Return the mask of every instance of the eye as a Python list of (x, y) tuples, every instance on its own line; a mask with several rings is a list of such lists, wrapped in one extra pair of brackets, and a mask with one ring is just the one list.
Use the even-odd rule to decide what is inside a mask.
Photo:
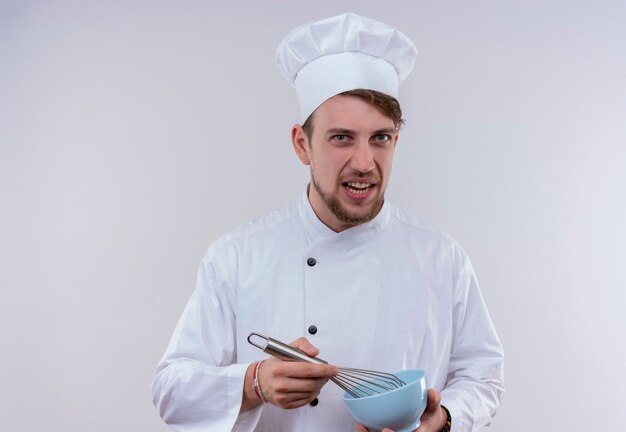
[(340, 135), (334, 135), (333, 138), (336, 142), (338, 142), (342, 143), (347, 141), (348, 140), (348, 136), (347, 135), (343, 135), (339, 134)]
[(391, 140), (391, 136), (386, 134), (378, 134), (373, 137), (375, 142), (380, 143), (385, 143)]

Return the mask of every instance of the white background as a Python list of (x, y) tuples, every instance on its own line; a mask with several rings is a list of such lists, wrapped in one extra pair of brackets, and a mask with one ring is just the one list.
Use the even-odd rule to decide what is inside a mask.
[(626, 294), (626, 7), (623, 1), (371, 1), (264, 2), (0, 0), (0, 428), (4, 431), (166, 431), (151, 403), (149, 388), (155, 367), (194, 284), (197, 265), (211, 241), (226, 230), (295, 199), (305, 186), (308, 173), (291, 151), (289, 129), (298, 118), (295, 94), (273, 65), (274, 50), (283, 35), (296, 25), (351, 10), (390, 23), (414, 40), (420, 52), (415, 70), (400, 91), (407, 124), (401, 136), (388, 197), (393, 202), (453, 235), (471, 255), (488, 305), (505, 348), (507, 393), (491, 429), (498, 432), (613, 430), (624, 429)]

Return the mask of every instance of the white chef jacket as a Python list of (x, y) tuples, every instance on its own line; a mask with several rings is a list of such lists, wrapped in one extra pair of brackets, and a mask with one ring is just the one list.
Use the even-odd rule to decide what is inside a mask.
[[(199, 268), (197, 285), (179, 321), (153, 382), (153, 400), (161, 416), (171, 427), (180, 432), (221, 431), (298, 432), (355, 431), (355, 423), (341, 400), (343, 392), (330, 381), (320, 392), (318, 405), (289, 410), (266, 404), (240, 414), (245, 373), (249, 364), (268, 356), (245, 340), (251, 331), (286, 342), (305, 336), (321, 350), (320, 357), (336, 365), (393, 372), (411, 368), (425, 369), (430, 385), (442, 393), (442, 402), (451, 412), (454, 432), (475, 431), (491, 421), (503, 392), (503, 352), (479, 290), (471, 264), (462, 249), (450, 237), (415, 220), (386, 202), (377, 216), (368, 223), (337, 233), (320, 223), (304, 192), (296, 202), (227, 233), (211, 245)], [(318, 328), (314, 335), (306, 331), (312, 324)], [(315, 258), (315, 265), (308, 265), (309, 258)]]

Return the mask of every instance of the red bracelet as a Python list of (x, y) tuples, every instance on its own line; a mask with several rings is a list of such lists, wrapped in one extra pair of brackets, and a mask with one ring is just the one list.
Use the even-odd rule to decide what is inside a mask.
[(253, 388), (255, 393), (263, 403), (267, 403), (263, 395), (258, 379), (258, 371), (260, 367), (264, 360), (259, 361), (261, 362), (257, 362), (253, 371)]

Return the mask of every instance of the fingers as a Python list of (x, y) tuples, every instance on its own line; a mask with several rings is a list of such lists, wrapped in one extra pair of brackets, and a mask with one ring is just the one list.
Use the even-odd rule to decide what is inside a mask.
[(321, 389), (327, 382), (329, 378), (337, 374), (338, 370), (336, 366), (324, 364), (315, 364), (293, 361), (284, 361), (274, 358), (269, 358), (263, 362), (258, 371), (258, 380), (266, 401), (282, 408), (289, 409), (301, 407), (309, 403), (319, 395)]
[(324, 378), (326, 380), (338, 374), (338, 369), (336, 366), (327, 364), (315, 364), (300, 362), (295, 362), (284, 361), (280, 362), (272, 363), (273, 375), (278, 376), (285, 376), (293, 378), (299, 378), (303, 379), (307, 378), (311, 379)]
[(312, 357), (316, 357), (319, 354), (320, 350), (312, 344), (304, 337), (300, 337), (291, 343), (290, 345), (303, 351), (308, 355)]
[(328, 379), (324, 378), (295, 378), (279, 375), (270, 375), (271, 383), (270, 385), (273, 391), (281, 393), (306, 393), (319, 392)]
[[(356, 427), (356, 431), (359, 432), (369, 432), (369, 429), (365, 428), (363, 425), (359, 424), (357, 424)], [(394, 432), (393, 430), (386, 428), (381, 431), (383, 432)]]
[[(292, 375), (290, 376), (307, 377), (311, 377), (324, 376), (329, 378), (338, 374), (338, 369), (336, 366), (328, 365), (323, 365), (324, 367), (320, 369), (317, 364), (311, 364), (314, 368), (302, 368), (299, 366), (295, 369), (296, 373), (303, 373), (306, 375)], [(290, 346), (297, 348), (304, 352), (311, 357), (315, 357), (319, 354), (320, 350), (309, 342), (305, 337), (300, 337), (291, 343)], [(300, 364), (302, 363), (286, 362), (286, 364)]]
[[(296, 362), (288, 362), (276, 361), (263, 366), (267, 367), (262, 378), (263, 382), (267, 381), (271, 391), (282, 394), (289, 393), (306, 393), (310, 394), (314, 393), (318, 394), (321, 389), (327, 382), (330, 376), (336, 373), (336, 367), (331, 365), (319, 365)], [(301, 395), (299, 397), (307, 397)]]
[(319, 392), (312, 393), (276, 393), (272, 403), (284, 409), (292, 409), (301, 407), (307, 405), (317, 397), (319, 396)]
[[(360, 424), (357, 424), (356, 429), (357, 432), (370, 432), (370, 430)], [(392, 430), (388, 429), (385, 428), (382, 432), (393, 432)]]

